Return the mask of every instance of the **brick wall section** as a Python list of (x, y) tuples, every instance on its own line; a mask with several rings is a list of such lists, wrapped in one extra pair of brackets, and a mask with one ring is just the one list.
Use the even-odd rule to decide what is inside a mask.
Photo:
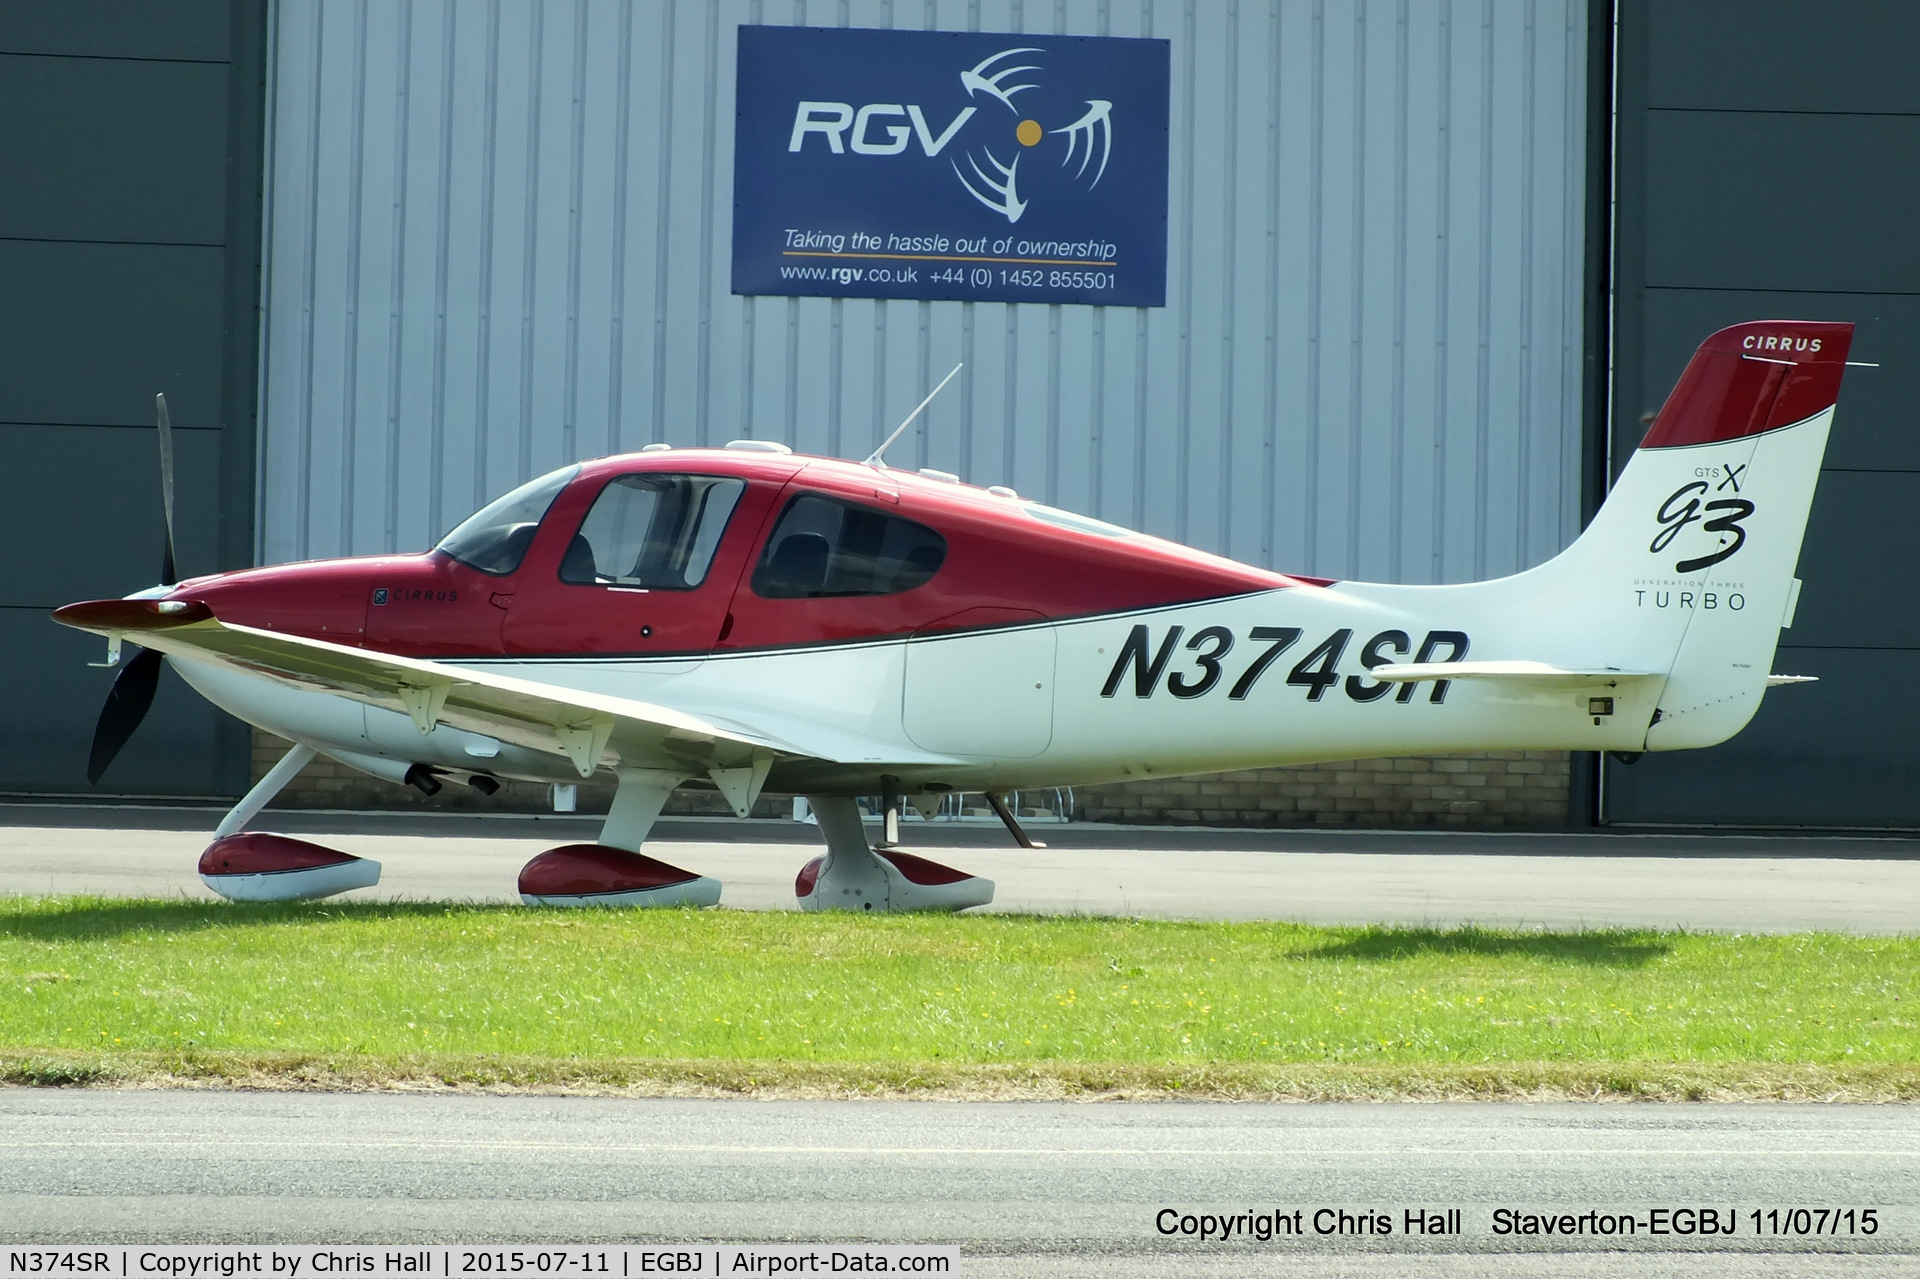
[[(1565, 826), (1569, 810), (1569, 758), (1566, 753), (1506, 751), (1453, 756), (1361, 760), (1076, 788), (1076, 816), (1084, 820), (1129, 823), (1240, 826), (1431, 826), (1539, 828)], [(413, 788), (384, 782), (323, 757), (309, 764), (275, 801), (275, 807), (543, 812), (552, 809), (547, 787), (509, 781), (492, 797), (450, 782), (431, 800)], [(731, 811), (716, 791), (682, 787), (665, 810), (670, 815), (727, 814)], [(256, 729), (253, 741), (253, 776), (258, 779), (284, 754), (290, 744)], [(605, 813), (613, 794), (610, 778), (579, 783), (578, 812)], [(753, 816), (789, 816), (790, 796), (762, 795)]]
[(1557, 827), (1567, 823), (1571, 761), (1565, 751), (1492, 751), (1455, 756), (1372, 759), (1128, 783), (1075, 791), (1085, 819), (1098, 821), (1244, 826), (1356, 825), (1360, 826)]

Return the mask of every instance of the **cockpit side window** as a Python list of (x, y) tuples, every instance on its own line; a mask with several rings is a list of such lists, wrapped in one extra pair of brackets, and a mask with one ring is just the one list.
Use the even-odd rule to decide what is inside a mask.
[(442, 539), (437, 548), (463, 563), (490, 575), (505, 576), (517, 571), (551, 503), (580, 470), (576, 464), (525, 483), (470, 516)]
[(647, 472), (617, 476), (602, 489), (563, 558), (559, 574), (562, 582), (663, 590), (687, 590), (703, 584), (729, 520), (746, 486), (737, 478)]
[(933, 529), (871, 507), (809, 494), (793, 498), (782, 514), (766, 544), (751, 583), (754, 593), (767, 598), (806, 598), (893, 594), (913, 589), (928, 582), (943, 564), (947, 549), (945, 539)]

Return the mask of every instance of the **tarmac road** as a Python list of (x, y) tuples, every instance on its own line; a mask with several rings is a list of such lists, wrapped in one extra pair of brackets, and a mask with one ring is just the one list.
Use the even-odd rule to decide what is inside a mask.
[[(1096, 1274), (1513, 1275), (1908, 1275), (1920, 1273), (1920, 1110), (1909, 1106), (1315, 1105), (783, 1102), (517, 1097), (0, 1090), (0, 1243), (761, 1241), (959, 1243), (964, 1275)], [(1651, 1219), (1652, 1209), (1698, 1207), (1738, 1216), (1732, 1237), (1575, 1237), (1571, 1243), (1493, 1234), (1494, 1210)], [(1305, 1237), (1203, 1244), (1155, 1229), (1162, 1208), (1194, 1213), (1300, 1212)], [(1878, 1233), (1835, 1238), (1755, 1237), (1748, 1212), (1804, 1205), (1877, 1209)], [(1392, 1236), (1316, 1234), (1318, 1209), (1385, 1215)], [(1403, 1215), (1410, 1209), (1461, 1211), (1458, 1237), (1407, 1237)]]
[[(996, 880), (996, 910), (1193, 918), (1570, 928), (1613, 926), (1736, 931), (1834, 930), (1859, 934), (1920, 931), (1920, 839), (1863, 837), (1446, 832), (1226, 831), (1080, 825), (1034, 828), (1052, 847), (1031, 852), (1012, 847), (1001, 829), (906, 822), (903, 847)], [(78, 893), (210, 897), (194, 871), (218, 814), (211, 810), (60, 807), (0, 804), (0, 894)], [(546, 847), (595, 838), (598, 819), (275, 812), (259, 823), (383, 862), (382, 884), (349, 897), (514, 901), (518, 868)], [(662, 822), (647, 849), (654, 856), (723, 880), (723, 905), (751, 909), (793, 909), (793, 876), (821, 847), (816, 829), (793, 822), (696, 820)]]

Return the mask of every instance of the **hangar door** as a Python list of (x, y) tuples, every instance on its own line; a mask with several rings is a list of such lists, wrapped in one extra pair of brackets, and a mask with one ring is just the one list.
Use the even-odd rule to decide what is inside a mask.
[(236, 793), (247, 785), (247, 731), (165, 673), (150, 715), (94, 792), (85, 780), (89, 740), (115, 672), (87, 666), (105, 656), (102, 641), (52, 624), (47, 612), (71, 600), (122, 595), (156, 582), (163, 539), (153, 395), (166, 393), (174, 426), (179, 567), (187, 575), (250, 564), (265, 0), (189, 0), (151, 7), (101, 0), (53, 3), (0, 5), (0, 341), (0, 535), (10, 553), (0, 577), (0, 647), (8, 666), (6, 713), (0, 716), (0, 793), (216, 796)]
[(1909, 0), (1807, 6), (1792, 0), (1625, 0), (1619, 7), (1615, 374), (1612, 426), (1616, 475), (1702, 336), (1724, 325), (1757, 317), (1854, 321), (1853, 359), (1882, 365), (1848, 370), (1799, 566), (1804, 586), (1793, 627), (1783, 632), (1775, 672), (1819, 676), (1819, 683), (1772, 690), (1750, 727), (1720, 748), (1604, 764), (1601, 816), (1605, 822), (1920, 828), (1920, 689), (1910, 677), (1920, 652), (1920, 286), (1920, 81), (1910, 73), (1920, 40)]

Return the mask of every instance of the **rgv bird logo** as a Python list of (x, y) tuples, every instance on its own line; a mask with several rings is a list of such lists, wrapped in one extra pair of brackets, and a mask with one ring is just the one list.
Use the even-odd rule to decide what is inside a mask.
[[(1039, 87), (1031, 83), (1006, 84), (1009, 80), (1042, 70), (1036, 65), (995, 67), (1004, 60), (1043, 52), (1035, 48), (1018, 48), (998, 52), (959, 76), (969, 96), (985, 93), (1003, 104), (1019, 120), (1012, 131), (1019, 148), (1012, 151), (1010, 160), (1003, 163), (988, 144), (981, 149), (994, 173), (985, 172), (969, 150), (967, 157), (972, 179), (954, 161), (953, 168), (963, 187), (981, 203), (1016, 224), (1028, 205), (1018, 194), (1018, 169), (1024, 150), (1038, 146), (1049, 133), (1037, 120), (1025, 116), (1013, 96)], [(1090, 187), (1097, 187), (1112, 150), (1111, 101), (1087, 99), (1087, 112), (1079, 119), (1050, 133), (1066, 136), (1066, 153), (1061, 162), (1063, 167), (1073, 161), (1076, 150), (1081, 154), (1076, 178), (1084, 176), (1097, 145), (1101, 156)]]
[(1062, 139), (1047, 149), (1060, 152), (1059, 169), (1077, 164), (1071, 175), (1076, 182), (1091, 177), (1087, 189), (1097, 188), (1113, 151), (1112, 101), (1085, 98), (1083, 115), (1050, 130), (1015, 98), (1038, 89), (1044, 51), (1034, 47), (1003, 49), (958, 74), (968, 99), (988, 99), (1007, 109), (1007, 117), (988, 104), (986, 118), (973, 125), (983, 106), (965, 105), (937, 133), (921, 104), (875, 103), (858, 107), (843, 102), (803, 101), (798, 103), (787, 151), (801, 153), (810, 134), (821, 134), (832, 154), (898, 156), (915, 143), (926, 158), (938, 158), (965, 128), (969, 134), (958, 155), (947, 158), (960, 185), (975, 201), (1016, 224), (1030, 203), (1021, 195), (1021, 164), (1051, 137)]

